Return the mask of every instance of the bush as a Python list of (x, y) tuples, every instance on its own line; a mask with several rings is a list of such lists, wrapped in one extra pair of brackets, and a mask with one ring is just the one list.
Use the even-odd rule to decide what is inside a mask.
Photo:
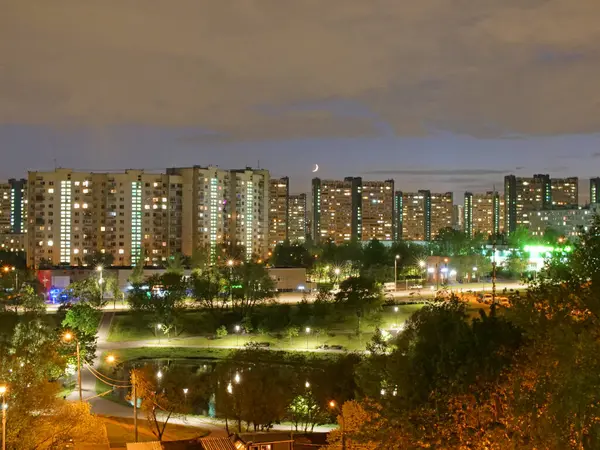
[(228, 335), (228, 332), (226, 327), (225, 326), (221, 326), (216, 330), (216, 334), (218, 338), (222, 338)]

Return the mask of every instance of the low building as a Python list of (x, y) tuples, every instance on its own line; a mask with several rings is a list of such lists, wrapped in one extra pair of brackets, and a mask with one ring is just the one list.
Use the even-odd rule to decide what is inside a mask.
[(556, 209), (542, 210), (535, 212), (531, 215), (531, 220), (529, 230), (533, 236), (542, 236), (549, 228), (570, 240), (577, 239), (581, 235), (582, 231), (585, 232), (592, 223), (595, 215), (600, 213), (600, 204), (593, 204), (588, 207), (580, 207), (572, 209)]
[(276, 288), (278, 292), (298, 292), (309, 291), (313, 288), (312, 283), (307, 281), (307, 273), (305, 268), (269, 268), (268, 270), (269, 274), (276, 284)]

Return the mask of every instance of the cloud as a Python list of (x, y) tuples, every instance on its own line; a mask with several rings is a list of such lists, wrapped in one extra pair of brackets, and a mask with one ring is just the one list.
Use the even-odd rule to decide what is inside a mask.
[(600, 152), (595, 152), (590, 155), (594, 158), (596, 158), (600, 157)]
[(409, 175), (422, 176), (426, 175), (439, 176), (444, 175), (461, 176), (470, 177), (468, 176), (478, 175), (483, 176), (488, 175), (509, 174), (511, 170), (491, 169), (478, 168), (474, 169), (384, 169), (372, 170), (363, 172), (364, 174), (383, 175)]
[[(422, 0), (410, 3), (390, 0), (258, 0), (179, 0), (175, 3), (165, 0), (109, 0), (97, 1), (65, 0), (0, 0), (0, 124), (136, 124), (211, 129), (213, 135), (198, 134), (198, 139), (234, 141), (299, 137), (396, 135), (415, 136), (430, 134), (434, 128), (481, 137), (501, 137), (600, 132), (600, 93), (597, 88), (600, 3), (596, 0), (484, 0), (466, 3), (460, 8), (446, 0)], [(302, 112), (292, 109), (303, 103)]]

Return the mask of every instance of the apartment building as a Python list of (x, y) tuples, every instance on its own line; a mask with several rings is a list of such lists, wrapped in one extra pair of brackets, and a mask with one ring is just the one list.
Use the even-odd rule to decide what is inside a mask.
[(359, 221), (361, 217), (359, 202), (355, 199), (359, 193), (356, 178), (346, 178), (342, 180), (322, 180), (316, 177), (312, 182), (313, 213), (312, 228), (313, 226), (312, 237), (317, 242), (325, 242), (329, 240), (338, 243), (348, 241), (358, 237), (357, 232), (360, 228)]
[(430, 230), (431, 234), (430, 239), (435, 239), (439, 234), (441, 230), (448, 228), (452, 228), (453, 224), (453, 216), (454, 212), (453, 203), (453, 192), (447, 192), (445, 193), (430, 193), (430, 206), (431, 210), (430, 215)]
[(505, 177), (504, 187), (505, 203), (505, 231), (511, 233), (515, 231), (517, 227), (523, 226), (528, 228), (531, 220), (532, 214), (536, 211), (544, 209), (551, 209), (552, 203), (552, 190), (551, 181), (549, 175), (541, 174), (537, 174), (532, 177), (517, 177), (514, 175), (509, 175)]
[(205, 167), (196, 166), (185, 168), (172, 168), (167, 170), (168, 174), (181, 176), (182, 190), (182, 209), (181, 244), (183, 254), (190, 255), (198, 248), (208, 249), (213, 259), (217, 256), (217, 247), (221, 244), (233, 244), (242, 245), (245, 249), (247, 258), (257, 255), (262, 256), (268, 251), (269, 227), (269, 194), (270, 184), (268, 171), (248, 168), (239, 170), (227, 170), (212, 166)]
[(398, 233), (400, 239), (411, 241), (427, 241), (431, 239), (431, 192), (423, 189), (415, 193), (398, 191), (396, 194), (396, 205), (399, 209), (397, 215), (399, 220), (396, 226), (402, 231)]
[(390, 241), (394, 239), (394, 180), (387, 180), (385, 181), (367, 181), (361, 183), (362, 191), (362, 241), (369, 241), (376, 239), (380, 241)]
[(589, 226), (593, 223), (593, 219), (595, 215), (600, 213), (600, 204), (593, 204), (587, 207), (580, 207), (568, 209), (554, 209), (537, 211), (533, 213), (529, 230), (533, 236), (543, 236), (546, 231), (550, 229), (571, 240), (576, 240), (583, 232), (587, 231)]
[(296, 242), (301, 243), (305, 242), (308, 229), (307, 216), (307, 194), (289, 195), (288, 222), (288, 240), (293, 243)]
[(568, 177), (566, 178), (552, 178), (551, 183), (552, 209), (576, 209), (579, 204), (579, 181), (578, 177)]
[(289, 228), (289, 178), (284, 177), (269, 180), (269, 247), (273, 248), (278, 244), (285, 242), (288, 238)]
[(96, 252), (112, 254), (115, 265), (136, 265), (143, 254), (146, 265), (155, 265), (165, 261), (172, 254), (182, 250), (176, 238), (171, 240), (170, 235), (181, 235), (176, 223), (181, 215), (176, 198), (181, 195), (181, 183), (165, 174), (146, 173), (140, 170), (128, 170), (122, 173), (96, 173), (59, 169), (52, 172), (30, 172), (28, 180), (28, 264), (37, 268), (42, 261), (54, 265), (83, 265), (86, 255)]
[(18, 180), (11, 179), (6, 182), (0, 183), (0, 234), (17, 234), (26, 232), (27, 202), (27, 182), (23, 179)]
[(591, 178), (589, 181), (589, 203), (591, 204), (595, 204), (600, 203), (600, 177), (594, 177), (596, 178)]
[(477, 234), (488, 236), (499, 234), (503, 228), (503, 218), (504, 202), (503, 197), (496, 192), (488, 191), (489, 192), (477, 194), (466, 192), (464, 198), (464, 230), (467, 235), (471, 237)]

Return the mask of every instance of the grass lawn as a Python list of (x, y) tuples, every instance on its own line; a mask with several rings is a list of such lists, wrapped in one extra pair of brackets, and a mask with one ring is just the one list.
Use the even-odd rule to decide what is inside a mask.
[[(153, 330), (156, 325), (139, 318), (128, 312), (124, 312), (116, 315), (113, 320), (108, 338), (108, 342), (122, 342), (140, 340), (153, 340), (158, 339)], [(377, 318), (363, 319), (361, 326), (363, 333), (372, 333), (378, 324), (383, 328), (389, 328), (396, 324), (401, 324), (423, 305), (399, 305), (396, 313), (393, 306), (385, 306)], [(206, 311), (190, 311), (183, 314), (182, 323), (183, 330), (178, 334), (177, 338), (211, 336), (215, 328), (213, 320)], [(340, 315), (337, 320), (330, 321), (326, 326), (327, 331), (334, 334), (343, 333), (355, 333), (357, 326), (357, 320), (355, 316)], [(161, 342), (166, 340), (166, 336), (161, 336)], [(305, 330), (305, 326), (300, 326), (301, 331)], [(225, 345), (236, 345), (234, 344), (221, 344)], [(269, 340), (265, 338), (265, 342)]]

